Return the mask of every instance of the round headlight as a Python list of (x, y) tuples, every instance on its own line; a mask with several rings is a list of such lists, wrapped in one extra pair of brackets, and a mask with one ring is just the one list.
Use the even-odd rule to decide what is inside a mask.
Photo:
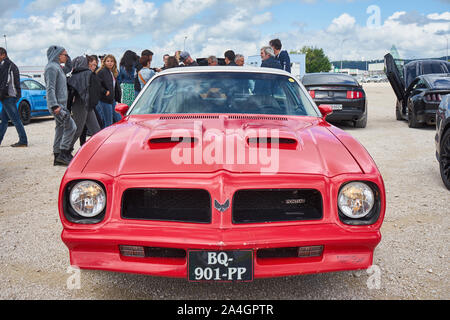
[(356, 219), (364, 217), (370, 213), (374, 205), (375, 201), (374, 194), (372, 190), (367, 184), (360, 182), (353, 182), (347, 184), (343, 187), (339, 193), (338, 200), (338, 204), (339, 208), (343, 214), (350, 218)]
[(71, 206), (75, 212), (84, 217), (89, 218), (93, 217), (101, 213), (104, 209), (106, 205), (106, 196), (104, 191), (102, 187), (97, 183), (93, 181), (81, 181), (74, 186), (71, 191), (69, 199)]

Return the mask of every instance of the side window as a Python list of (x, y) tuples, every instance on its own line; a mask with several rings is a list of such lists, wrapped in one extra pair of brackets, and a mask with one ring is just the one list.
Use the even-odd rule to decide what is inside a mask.
[(20, 82), (21, 91), (22, 90), (29, 90), (29, 89), (25, 83), (26, 82)]
[(39, 83), (35, 81), (31, 80), (26, 80), (28, 81), (24, 81), (24, 82), (29, 89), (30, 90), (45, 90), (45, 88)]
[(414, 87), (414, 89), (426, 89), (427, 87), (424, 81), (423, 80), (422, 78)]

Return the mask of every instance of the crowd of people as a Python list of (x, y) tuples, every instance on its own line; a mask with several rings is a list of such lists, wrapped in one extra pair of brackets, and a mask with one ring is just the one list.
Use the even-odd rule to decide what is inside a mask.
[[(88, 55), (79, 56), (71, 60), (66, 50), (59, 46), (50, 46), (47, 51), (48, 63), (45, 68), (44, 75), (46, 90), (47, 106), (55, 121), (55, 133), (53, 147), (54, 160), (52, 164), (67, 166), (73, 158), (74, 145), (79, 138), (81, 146), (86, 142), (87, 136), (91, 136), (116, 122), (120, 121), (121, 117), (115, 110), (116, 103), (123, 103), (131, 105), (141, 90), (152, 77), (157, 73), (170, 68), (181, 67), (199, 66), (198, 62), (186, 51), (176, 51), (172, 57), (168, 54), (163, 56), (164, 65), (160, 68), (151, 68), (153, 52), (147, 49), (142, 51), (140, 56), (130, 50), (125, 51), (118, 65), (116, 58), (110, 54), (104, 56)], [(19, 71), (17, 67), (8, 57), (6, 50), (0, 47), (0, 101), (3, 106), (1, 114), (0, 135), (0, 145), (6, 132), (9, 119), (14, 124), (20, 140), (10, 146), (15, 147), (28, 147), (27, 136), (19, 115), (16, 105), (21, 96)], [(281, 51), (282, 45), (280, 39), (272, 39), (267, 46), (262, 47), (260, 53), (262, 62), (260, 67), (276, 68), (291, 72), (290, 60), (287, 51)], [(227, 50), (224, 54), (224, 63), (228, 66), (243, 66), (246, 58), (241, 54), (237, 54), (232, 50)], [(208, 56), (207, 61), (207, 66), (216, 66), (220, 64), (217, 56)]]

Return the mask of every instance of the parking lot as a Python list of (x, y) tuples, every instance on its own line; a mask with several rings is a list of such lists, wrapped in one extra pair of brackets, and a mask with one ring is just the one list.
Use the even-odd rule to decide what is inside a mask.
[(191, 283), (184, 279), (172, 279), (99, 271), (81, 270), (78, 289), (70, 285), (75, 273), (69, 269), (68, 250), (59, 238), (62, 230), (57, 208), (59, 183), (65, 171), (65, 167), (54, 167), (52, 150), (54, 123), (51, 118), (33, 120), (26, 128), (29, 141), (29, 148), (12, 148), (8, 146), (18, 140), (14, 127), (9, 127), (0, 150), (0, 299), (446, 299), (450, 299), (449, 272), (449, 231), (450, 193), (444, 186), (440, 178), (434, 143), (435, 127), (410, 129), (406, 122), (395, 121), (395, 95), (388, 83), (369, 83), (364, 85), (369, 103), (368, 128), (356, 129), (351, 125), (338, 125), (360, 141), (373, 157), (383, 176), (387, 194), (387, 210), (382, 230), (382, 241), (375, 251), (374, 266), (368, 273), (364, 270), (258, 280), (248, 283)]

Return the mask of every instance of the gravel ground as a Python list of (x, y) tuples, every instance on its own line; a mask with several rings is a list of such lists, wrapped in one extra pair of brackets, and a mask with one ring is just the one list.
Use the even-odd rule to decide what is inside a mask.
[[(186, 280), (161, 278), (129, 274), (82, 270), (80, 274), (80, 289), (70, 289), (67, 283), (73, 274), (68, 272), (69, 262), (68, 251), (60, 239), (62, 229), (57, 210), (57, 198), (60, 180), (66, 168), (53, 166), (51, 150), (54, 123), (51, 118), (35, 120), (26, 127), (30, 147), (14, 149), (8, 146), (18, 140), (14, 127), (9, 127), (0, 150), (0, 299), (450, 299), (449, 275), (449, 233), (450, 193), (444, 186), (440, 178), (438, 164), (435, 158), (434, 127), (419, 129), (409, 129), (406, 122), (396, 122), (394, 112), (395, 98), (389, 84), (367, 84), (365, 88), (369, 101), (369, 119), (367, 129), (355, 129), (350, 125), (338, 125), (355, 137), (365, 146), (376, 162), (384, 178), (387, 194), (387, 209), (382, 231), (383, 240), (375, 251), (374, 263), (378, 268), (371, 274), (365, 271), (342, 272), (258, 280), (250, 283), (190, 283)], [(367, 284), (378, 284), (375, 288)], [(379, 283), (370, 280), (379, 279)]]

